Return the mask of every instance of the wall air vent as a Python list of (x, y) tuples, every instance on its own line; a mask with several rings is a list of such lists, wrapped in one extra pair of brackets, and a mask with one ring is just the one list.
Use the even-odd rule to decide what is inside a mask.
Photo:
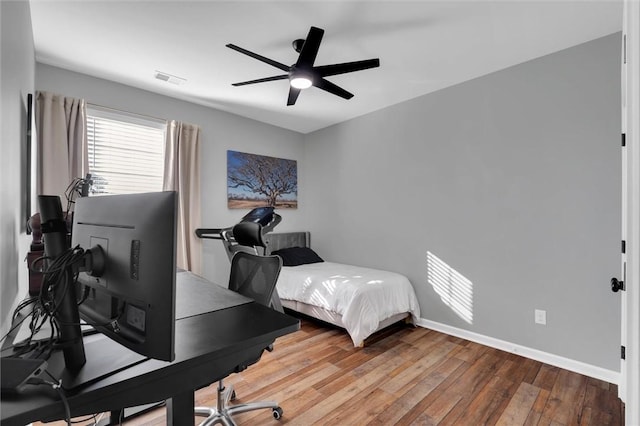
[(155, 71), (154, 77), (159, 80), (163, 81), (177, 85), (181, 85), (185, 83), (187, 80), (183, 78), (179, 77), (163, 72), (159, 71)]

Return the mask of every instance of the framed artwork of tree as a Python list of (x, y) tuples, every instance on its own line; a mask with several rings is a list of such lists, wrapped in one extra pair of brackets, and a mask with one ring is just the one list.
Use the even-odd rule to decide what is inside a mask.
[(279, 208), (297, 208), (297, 161), (239, 152), (228, 150), (227, 155), (227, 167), (228, 209), (248, 209), (257, 207), (268, 206)]

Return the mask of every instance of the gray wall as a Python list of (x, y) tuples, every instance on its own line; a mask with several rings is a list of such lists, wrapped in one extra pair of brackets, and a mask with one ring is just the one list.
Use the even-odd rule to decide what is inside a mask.
[[(306, 210), (314, 247), (325, 259), (393, 270), (406, 274), (416, 289), (424, 318), (615, 371), (619, 370), (620, 299), (609, 290), (609, 278), (619, 275), (621, 197), (620, 124), (620, 34), (616, 34), (513, 67), (310, 134), (305, 137), (306, 192), (312, 193)], [(472, 323), (460, 318), (430, 284), (426, 261), (428, 250), (472, 283)], [(534, 325), (534, 308), (547, 310), (547, 326)]]
[(0, 176), (0, 284), (1, 291), (0, 304), (0, 335), (4, 335), (8, 330), (11, 313), (18, 300), (25, 296), (27, 291), (27, 272), (26, 265), (23, 261), (29, 246), (30, 239), (25, 232), (26, 213), (24, 192), (26, 163), (27, 94), (33, 92), (35, 67), (34, 51), (29, 2), (0, 2), (0, 40), (1, 45), (0, 74), (0, 97), (1, 101), (0, 120), (1, 137)]
[[(299, 170), (304, 168), (302, 161), (303, 147), (301, 134), (265, 124), (220, 111), (105, 80), (38, 63), (36, 67), (36, 88), (85, 99), (89, 103), (165, 119), (174, 119), (199, 125), (202, 129), (201, 164), (203, 227), (224, 227), (234, 225), (248, 210), (231, 210), (227, 208), (226, 189), (226, 150), (233, 150), (297, 160)], [(229, 262), (220, 242), (215, 240), (208, 240), (203, 243), (203, 276), (221, 284), (228, 282)], [(276, 228), (280, 231), (303, 229), (302, 221), (309, 193), (305, 188), (304, 179), (298, 177), (300, 209), (280, 211), (284, 221)]]
[[(618, 275), (620, 235), (619, 66), (619, 35), (614, 35), (529, 62), (304, 136), (226, 113), (41, 64), (36, 67), (36, 88), (84, 98), (91, 103), (163, 118), (174, 118), (203, 126), (203, 226), (219, 227), (233, 224), (243, 212), (226, 209), (226, 149), (230, 149), (295, 159), (299, 167), (299, 210), (283, 211), (284, 220), (278, 231), (311, 229), (313, 245), (326, 259), (388, 269), (407, 274), (418, 294), (424, 318), (612, 370), (619, 370), (620, 300), (607, 289), (610, 276)], [(472, 321), (463, 320), (431, 286), (427, 269), (428, 250), (472, 283)], [(229, 264), (219, 242), (209, 241), (204, 243), (205, 277), (225, 283)], [(533, 309), (547, 310), (547, 326), (534, 325)]]

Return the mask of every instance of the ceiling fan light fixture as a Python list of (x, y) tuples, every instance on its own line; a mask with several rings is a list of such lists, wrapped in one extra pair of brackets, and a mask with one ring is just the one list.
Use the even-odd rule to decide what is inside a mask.
[(298, 39), (293, 42), (293, 46), (298, 54), (297, 62), (290, 66), (242, 48), (233, 44), (226, 44), (227, 47), (272, 66), (286, 73), (274, 76), (235, 83), (231, 85), (236, 86), (242, 86), (250, 84), (269, 82), (279, 80), (289, 79), (290, 85), (287, 106), (294, 105), (302, 89), (306, 89), (312, 86), (345, 99), (351, 99), (354, 95), (346, 90), (324, 78), (326, 77), (358, 71), (381, 66), (379, 58), (318, 66), (314, 65), (324, 33), (323, 29), (311, 26), (306, 39)]
[(290, 80), (290, 85), (295, 88), (300, 89), (306, 89), (312, 86), (312, 80), (308, 77), (303, 75), (299, 75), (299, 76), (292, 77)]

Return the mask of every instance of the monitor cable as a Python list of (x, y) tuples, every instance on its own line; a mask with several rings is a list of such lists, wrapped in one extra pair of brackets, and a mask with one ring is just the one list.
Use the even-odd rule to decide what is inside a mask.
[[(56, 317), (60, 302), (68, 290), (69, 280), (74, 286), (78, 278), (77, 268), (83, 261), (85, 251), (78, 246), (68, 249), (45, 267), (42, 271), (43, 275), (43, 284), (38, 295), (26, 299), (19, 303), (13, 312), (12, 327), (0, 340), (1, 343), (13, 332), (22, 326), (25, 321), (29, 320), (30, 335), (24, 340), (4, 348), (1, 351), (14, 350), (11, 356), (18, 357), (28, 354), (30, 358), (37, 358), (48, 359), (52, 351), (69, 343), (59, 342), (60, 332), (60, 326), (68, 325), (60, 322)], [(48, 322), (51, 331), (49, 338), (33, 341), (35, 337)], [(40, 263), (50, 259), (45, 256), (41, 256), (33, 261), (28, 267), (32, 270), (40, 271)], [(87, 296), (86, 290), (83, 299), (77, 303), (82, 303)], [(68, 274), (73, 274), (72, 279), (68, 280)], [(31, 307), (29, 312), (24, 312)]]
[(47, 380), (40, 378), (30, 378), (27, 382), (27, 384), (36, 385), (44, 385), (49, 386), (53, 389), (56, 390), (62, 403), (64, 407), (65, 415), (64, 421), (66, 422), (68, 426), (72, 426), (71, 418), (71, 414), (70, 407), (65, 394), (62, 388), (62, 380), (56, 378), (49, 372), (46, 369), (45, 372), (52, 380)]

